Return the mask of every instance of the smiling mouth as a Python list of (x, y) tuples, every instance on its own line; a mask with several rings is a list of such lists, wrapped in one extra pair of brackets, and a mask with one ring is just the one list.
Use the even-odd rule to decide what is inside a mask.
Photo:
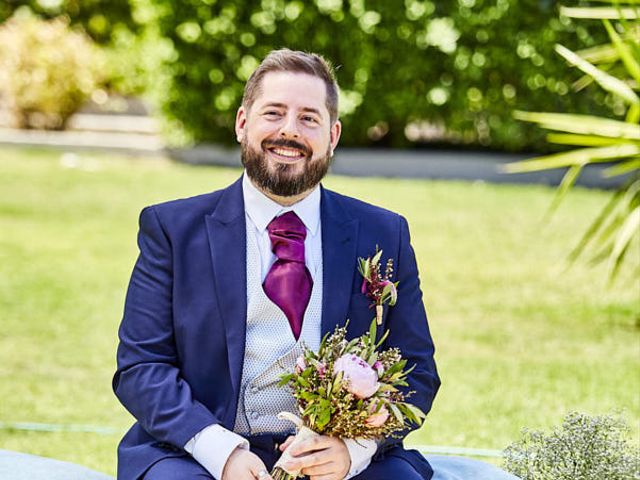
[(306, 152), (299, 149), (295, 148), (280, 146), (272, 146), (266, 148), (269, 153), (278, 161), (286, 163), (293, 163), (307, 157)]

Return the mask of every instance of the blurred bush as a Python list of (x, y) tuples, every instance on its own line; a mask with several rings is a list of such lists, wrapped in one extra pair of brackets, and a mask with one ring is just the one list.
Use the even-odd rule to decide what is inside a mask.
[(28, 9), (17, 10), (15, 15), (0, 26), (0, 91), (4, 100), (14, 117), (16, 125), (21, 128), (40, 128), (59, 129), (63, 128), (68, 117), (76, 111), (93, 91), (98, 81), (101, 68), (100, 53), (89, 38), (81, 32), (71, 30), (66, 20), (62, 17), (46, 21), (32, 15)]
[(184, 127), (194, 140), (224, 143), (234, 142), (233, 121), (246, 79), (270, 49), (284, 47), (323, 53), (336, 64), (342, 90), (341, 111), (346, 133), (342, 142), (353, 145), (412, 146), (426, 141), (479, 145), (502, 149), (547, 149), (542, 133), (531, 126), (517, 122), (510, 115), (514, 108), (533, 110), (549, 109), (588, 113), (610, 112), (611, 106), (608, 95), (589, 86), (589, 94), (579, 98), (567, 95), (572, 82), (564, 64), (552, 54), (554, 43), (594, 45), (602, 41), (603, 31), (589, 24), (577, 25), (567, 18), (558, 18), (554, 0), (461, 0), (446, 2), (411, 0), (392, 2), (380, 0), (337, 0), (240, 2), (235, 0), (132, 0), (134, 18), (143, 24), (158, 29), (161, 36), (171, 42), (173, 50), (166, 63), (168, 79), (161, 103), (166, 114)]
[(25, 6), (40, 17), (50, 19), (59, 16), (66, 16), (72, 26), (81, 25), (87, 34), (95, 41), (99, 43), (106, 43), (110, 41), (114, 32), (124, 29), (138, 32), (138, 25), (133, 18), (129, 0), (2, 0), (0, 4), (0, 23), (11, 17), (16, 10)]

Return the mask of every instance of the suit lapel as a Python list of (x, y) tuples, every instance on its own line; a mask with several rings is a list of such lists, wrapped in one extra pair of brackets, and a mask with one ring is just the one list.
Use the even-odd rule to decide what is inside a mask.
[(356, 268), (356, 253), (358, 230), (358, 221), (352, 218), (342, 205), (338, 196), (334, 193), (322, 188), (321, 207), (323, 267), (322, 335), (333, 330), (336, 325), (343, 326), (346, 320)]
[(206, 218), (206, 222), (214, 274), (215, 290), (220, 312), (223, 318), (228, 354), (229, 369), (234, 395), (234, 403), (238, 396), (243, 365), (246, 331), (247, 298), (246, 291), (246, 227), (241, 178), (225, 190), (214, 212)]

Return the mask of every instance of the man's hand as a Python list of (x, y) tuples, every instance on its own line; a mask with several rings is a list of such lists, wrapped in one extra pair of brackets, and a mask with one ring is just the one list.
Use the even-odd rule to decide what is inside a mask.
[(265, 466), (258, 456), (246, 449), (240, 448), (236, 448), (231, 454), (228, 459), (223, 470), (222, 480), (273, 480)]
[[(326, 436), (317, 436), (292, 447), (290, 453), (294, 458), (282, 466), (293, 471), (301, 469), (301, 473), (310, 477), (310, 480), (342, 480), (349, 472), (351, 464), (351, 460), (348, 449), (343, 441), (339, 438)], [(284, 451), (291, 443), (293, 437), (289, 437), (285, 443), (279, 448)]]

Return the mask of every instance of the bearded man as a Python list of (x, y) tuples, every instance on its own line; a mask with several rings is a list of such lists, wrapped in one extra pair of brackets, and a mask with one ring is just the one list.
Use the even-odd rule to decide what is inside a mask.
[[(235, 126), (245, 170), (241, 178), (224, 190), (144, 208), (140, 216), (139, 255), (132, 274), (119, 335), (118, 368), (113, 380), (114, 393), (137, 420), (119, 445), (118, 479), (129, 480), (207, 479), (232, 480), (270, 479), (268, 472), (290, 440), (291, 425), (275, 416), (281, 411), (297, 412), (292, 394), (277, 386), (280, 374), (292, 370), (303, 344), (317, 350), (321, 337), (349, 318), (348, 334), (351, 339), (367, 331), (373, 315), (368, 299), (360, 292), (362, 280), (357, 273), (357, 258), (371, 256), (377, 244), (394, 263), (398, 290), (398, 304), (384, 309), (382, 329), (391, 330), (382, 348), (399, 347), (410, 365), (417, 365), (409, 377), (412, 403), (428, 413), (440, 384), (433, 357), (434, 349), (428, 326), (406, 220), (399, 215), (322, 188), (320, 182), (328, 170), (342, 130), (338, 115), (338, 89), (332, 69), (321, 56), (283, 49), (271, 52), (247, 82)], [(431, 479), (431, 465), (417, 452), (404, 449), (401, 439), (353, 440), (321, 436), (296, 447), (290, 469), (299, 469), (312, 480), (388, 480), (393, 475), (406, 480)]]

